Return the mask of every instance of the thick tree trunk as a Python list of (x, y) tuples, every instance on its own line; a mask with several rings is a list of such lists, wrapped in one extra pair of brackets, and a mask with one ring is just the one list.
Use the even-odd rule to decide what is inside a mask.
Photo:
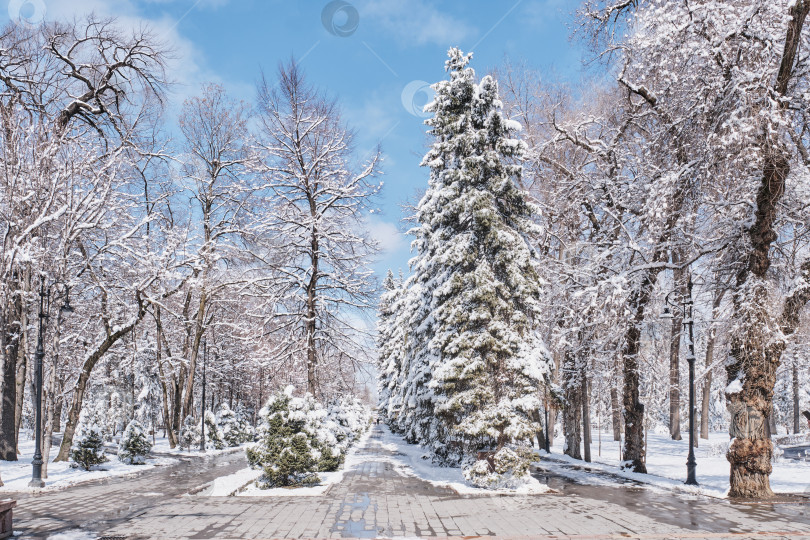
[[(779, 330), (767, 313), (772, 301), (765, 277), (770, 264), (769, 249), (777, 234), (774, 228), (779, 202), (784, 192), (785, 182), (790, 171), (790, 157), (788, 151), (771, 136), (767, 136), (762, 149), (764, 165), (756, 202), (755, 222), (749, 231), (750, 247), (743, 267), (738, 275), (734, 300), (734, 320), (740, 330), (732, 337), (731, 360), (727, 366), (728, 381), (732, 384), (727, 392), (729, 410), (731, 414), (730, 437), (732, 441), (727, 456), (730, 463), (730, 497), (768, 497), (773, 495), (769, 482), (773, 446), (768, 433), (768, 419), (772, 412), (772, 402), (776, 371), (785, 345), (784, 339), (777, 338)], [(779, 97), (785, 95), (794, 72), (794, 66), (804, 22), (810, 9), (810, 0), (798, 0), (787, 9), (790, 16), (783, 52), (774, 90)], [(784, 314), (781, 323), (783, 335), (788, 335), (787, 327)], [(785, 306), (786, 313), (793, 306), (790, 298)]]
[[(0, 307), (3, 311), (0, 317), (0, 345), (3, 355), (3, 369), (2, 394), (0, 401), (0, 460), (11, 461), (17, 461), (15, 420), (17, 397), (16, 371), (20, 344), (20, 329), (21, 315), (23, 310), (21, 297), (16, 293), (7, 305)], [(9, 289), (16, 289), (16, 281), (10, 285)]]
[(562, 380), (565, 403), (563, 409), (563, 428), (565, 439), (564, 454), (576, 459), (582, 459), (581, 450), (581, 421), (583, 408), (582, 403), (582, 386), (580, 372), (576, 365), (576, 356), (567, 351), (563, 360), (562, 371)]
[(583, 366), (581, 395), (582, 405), (583, 441), (584, 452), (583, 457), (586, 462), (591, 462), (591, 428), (589, 404), (589, 387), (585, 369)]
[(653, 275), (647, 273), (641, 286), (631, 293), (629, 304), (634, 316), (629, 322), (623, 353), (623, 410), (625, 426), (625, 437), (623, 455), (623, 468), (628, 468), (635, 472), (646, 473), (646, 458), (644, 439), (644, 405), (640, 402), (639, 393), (639, 373), (638, 358), (640, 346), (641, 326), (643, 322), (645, 308), (649, 298)]
[(21, 344), (18, 350), (17, 369), (16, 405), (15, 410), (15, 439), (17, 448), (19, 448), (19, 433), (21, 425), (23, 408), (25, 396), (25, 385), (28, 372), (27, 368), (28, 360), (28, 331), (27, 327), (28, 323), (26, 310), (23, 310), (21, 327), (22, 329)]
[(613, 441), (621, 441), (621, 433), (622, 429), (621, 422), (621, 407), (619, 401), (618, 390), (615, 386), (610, 388), (611, 411), (613, 434)]
[[(631, 314), (625, 334), (625, 343), (622, 354), (623, 392), (623, 410), (625, 435), (622, 467), (630, 469), (634, 472), (646, 473), (646, 451), (644, 427), (645, 407), (640, 401), (639, 382), (639, 356), (642, 328), (644, 321), (646, 308), (650, 300), (653, 287), (656, 281), (661, 268), (654, 265), (643, 270), (640, 280), (630, 293), (627, 304)], [(668, 259), (668, 245), (674, 229), (679, 219), (686, 195), (685, 179), (689, 170), (685, 169), (681, 173), (682, 177), (674, 194), (671, 208), (662, 233), (657, 242), (657, 249), (653, 254), (651, 262), (660, 263)]]
[[(16, 448), (19, 449), (19, 434), (22, 422), (22, 415), (24, 406), (25, 394), (26, 380), (29, 375), (28, 367), (29, 353), (29, 322), (27, 309), (24, 306), (20, 313), (20, 325), (21, 333), (17, 361), (18, 365), (17, 372), (16, 404), (15, 411), (15, 433), (14, 433)], [(30, 291), (30, 277), (28, 272), (25, 272), (21, 284), (22, 288), (26, 291)]]
[(107, 335), (104, 341), (88, 356), (83, 365), (74, 391), (72, 403), (69, 412), (59, 452), (54, 461), (67, 461), (77, 426), (83, 402), (84, 395), (92, 370), (105, 353), (118, 341), (130, 333), (143, 318), (146, 312), (146, 306), (138, 291), (136, 297), (138, 308), (138, 312), (135, 319), (128, 324)]
[[(683, 312), (675, 308), (671, 322), (670, 343), (669, 406), (669, 427), (671, 440), (681, 440), (680, 411), (681, 406), (680, 399), (680, 347), (683, 324)], [(675, 269), (674, 274), (674, 282), (675, 290), (679, 296), (685, 295), (684, 269)], [(674, 264), (680, 264), (682, 258), (677, 250), (674, 250), (672, 256)]]

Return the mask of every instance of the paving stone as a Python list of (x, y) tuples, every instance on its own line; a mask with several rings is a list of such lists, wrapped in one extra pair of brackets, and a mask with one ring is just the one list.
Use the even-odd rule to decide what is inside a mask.
[(85, 484), (66, 490), (21, 497), (15, 515), (15, 530), (22, 531), (22, 538), (44, 538), (56, 532), (78, 528), (135, 539), (214, 538), (272, 538), (434, 536), (439, 538), (492, 535), (505, 538), (745, 538), (810, 537), (810, 517), (807, 505), (737, 505), (721, 500), (705, 498), (684, 498), (674, 494), (607, 486), (585, 486), (573, 495), (463, 496), (446, 487), (438, 487), (415, 477), (400, 475), (385, 461), (393, 455), (379, 444), (381, 430), (377, 427), (367, 443), (357, 453), (368, 460), (344, 474), (343, 480), (321, 497), (235, 497), (219, 498), (184, 495), (192, 488), (247, 466), (243, 454), (188, 461), (180, 465), (149, 471), (135, 478), (113, 479)]

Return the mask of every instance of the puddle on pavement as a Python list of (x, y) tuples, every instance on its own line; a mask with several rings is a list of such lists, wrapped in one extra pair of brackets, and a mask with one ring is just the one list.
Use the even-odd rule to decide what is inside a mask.
[(339, 520), (333, 528), (331, 532), (339, 533), (343, 536), (355, 538), (377, 538), (380, 533), (375, 527), (369, 531), (366, 527), (367, 523), (365, 519), (361, 517), (355, 520), (351, 516), (358, 510), (362, 516), (371, 504), (371, 500), (367, 493), (360, 493), (355, 496), (355, 500), (351, 502), (344, 502), (339, 515), (345, 512), (349, 512), (349, 518), (346, 520)]

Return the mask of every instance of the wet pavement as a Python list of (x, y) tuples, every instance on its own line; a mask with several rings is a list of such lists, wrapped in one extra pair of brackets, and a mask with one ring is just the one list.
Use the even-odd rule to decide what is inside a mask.
[(537, 469), (535, 475), (556, 491), (549, 495), (464, 495), (405, 474), (394, 463), (395, 454), (380, 443), (383, 428), (377, 426), (366, 444), (357, 451), (362, 460), (322, 496), (252, 497), (204, 497), (198, 488), (218, 477), (246, 467), (244, 453), (205, 458), (183, 458), (183, 463), (148, 471), (135, 478), (108, 479), (84, 484), (67, 490), (20, 497), (15, 517), (15, 530), (22, 532), (22, 538), (45, 538), (54, 533), (78, 529), (95, 532), (100, 537), (128, 539), (159, 538), (304, 538), (453, 537), (495, 536), (521, 538), (810, 538), (810, 507), (803, 498), (765, 504), (739, 504), (720, 499), (679, 494), (651, 489), (606, 473), (594, 472), (592, 477), (601, 485), (584, 485), (559, 474)]
[[(766, 503), (752, 503), (684, 493), (675, 493), (654, 488), (626, 478), (583, 466), (555, 460), (555, 468), (569, 468), (577, 472), (587, 470), (592, 477), (605, 481), (602, 485), (583, 484), (571, 477), (541, 469), (534, 470), (534, 476), (562, 495), (603, 501), (615, 504), (626, 510), (655, 516), (656, 520), (691, 530), (712, 533), (729, 533), (742, 534), (755, 530), (729, 518), (734, 514), (741, 515), (752, 521), (765, 524), (778, 523), (807, 525), (805, 529), (810, 530), (810, 497), (798, 495), (780, 496)], [(723, 509), (728, 517), (723, 517), (725, 513), (717, 509)]]
[(791, 459), (805, 461), (810, 461), (810, 445), (799, 446), (783, 447), (783, 452), (782, 458), (787, 459)]
[(3, 497), (11, 496), (19, 502), (14, 512), (14, 529), (23, 533), (21, 538), (45, 538), (53, 533), (76, 529), (101, 531), (136, 517), (149, 509), (157, 507), (209, 482), (220, 476), (230, 474), (246, 466), (244, 454), (240, 452), (207, 457), (180, 457), (177, 464), (158, 467), (134, 477), (111, 477), (89, 482), (67, 489), (37, 493), (4, 493)]

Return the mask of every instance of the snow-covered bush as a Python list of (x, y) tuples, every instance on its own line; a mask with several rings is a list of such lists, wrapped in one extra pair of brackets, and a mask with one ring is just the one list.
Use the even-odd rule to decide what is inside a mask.
[(476, 459), (470, 466), (465, 468), (463, 472), (465, 479), (473, 486), (489, 489), (515, 489), (531, 480), (529, 469), (531, 464), (537, 457), (530, 449), (521, 447), (513, 448), (505, 447), (483, 459)]
[(233, 447), (252, 440), (254, 436), (254, 432), (253, 428), (248, 421), (243, 409), (242, 411), (234, 411), (226, 403), (222, 403), (216, 417), (222, 434), (222, 438), (227, 445)]
[(152, 448), (152, 444), (149, 440), (142, 426), (138, 421), (133, 419), (129, 422), (124, 430), (118, 448), (118, 459), (123, 462), (129, 464), (144, 464)]
[(190, 449), (193, 446), (199, 446), (201, 438), (200, 424), (194, 421), (193, 417), (189, 415), (184, 420), (180, 432), (178, 441), (180, 448)]
[(82, 413), (78, 432), (74, 440), (74, 445), (71, 450), (70, 457), (76, 467), (80, 467), (88, 471), (94, 466), (108, 461), (103, 448), (104, 440), (104, 431), (102, 427), (101, 418), (96, 408), (92, 408)]
[(313, 485), (321, 481), (316, 473), (336, 470), (341, 464), (343, 456), (335, 436), (336, 432), (341, 431), (338, 425), (327, 418), (327, 412), (320, 403), (309, 394), (299, 397), (293, 397), (294, 387), (288, 386), (285, 390), (271, 397), (259, 413), (258, 441), (246, 449), (248, 461), (253, 468), (261, 468), (265, 474), (256, 482), (262, 488), (285, 486)]
[(237, 431), (241, 434), (240, 443), (250, 442), (254, 440), (255, 436), (255, 429), (252, 423), (253, 413), (253, 409), (248, 409), (242, 405), (238, 405), (235, 410), (237, 425)]
[(328, 417), (339, 426), (351, 443), (367, 431), (371, 424), (373, 414), (371, 409), (360, 400), (354, 397), (345, 397), (331, 404), (328, 410)]
[(204, 417), (205, 433), (205, 444), (206, 450), (220, 450), (225, 448), (226, 444), (223, 438), (223, 434), (218, 424), (216, 415), (210, 411), (205, 411)]

